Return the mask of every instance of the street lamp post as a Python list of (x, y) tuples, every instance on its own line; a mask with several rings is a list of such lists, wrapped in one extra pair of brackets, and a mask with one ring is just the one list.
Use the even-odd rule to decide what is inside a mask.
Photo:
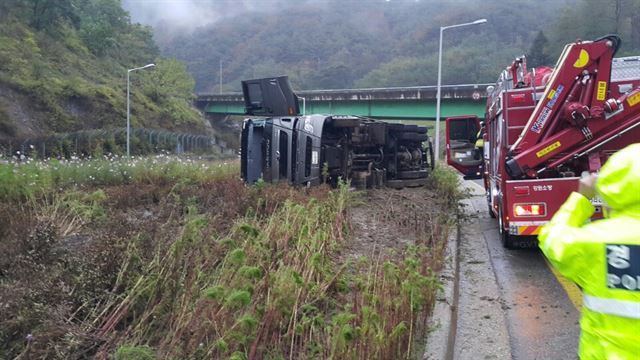
[(440, 150), (439, 146), (440, 142), (440, 133), (439, 129), (440, 121), (441, 93), (441, 79), (442, 57), (442, 52), (443, 34), (444, 30), (454, 28), (472, 25), (477, 25), (482, 24), (488, 21), (485, 19), (479, 19), (472, 22), (440, 27), (439, 47), (438, 64), (437, 87), (436, 104), (436, 117), (435, 140), (435, 144), (436, 160), (439, 160), (440, 156)]
[(302, 115), (305, 116), (306, 114), (306, 98), (304, 97), (298, 96), (299, 99), (302, 99), (303, 104), (303, 108)]
[(127, 70), (127, 122), (126, 143), (127, 157), (130, 157), (130, 73), (134, 71), (155, 67), (155, 64), (151, 63), (144, 66)]

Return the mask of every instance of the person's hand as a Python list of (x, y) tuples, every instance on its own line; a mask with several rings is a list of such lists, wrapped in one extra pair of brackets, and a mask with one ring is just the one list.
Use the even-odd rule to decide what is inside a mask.
[(595, 195), (595, 184), (597, 180), (597, 174), (593, 173), (589, 175), (581, 177), (579, 181), (578, 193), (582, 194), (584, 196), (589, 199), (593, 198)]

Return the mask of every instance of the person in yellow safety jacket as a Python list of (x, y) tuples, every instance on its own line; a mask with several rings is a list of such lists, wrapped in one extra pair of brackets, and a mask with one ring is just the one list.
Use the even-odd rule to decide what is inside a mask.
[[(539, 237), (539, 245), (545, 255), (558, 271), (581, 287), (583, 295), (579, 356), (582, 360), (623, 359), (640, 359), (640, 144), (633, 144), (617, 152), (604, 164), (597, 177), (593, 174), (580, 180), (578, 192), (573, 192), (547, 225), (542, 228)], [(589, 199), (594, 196), (594, 188), (607, 207), (606, 218), (592, 222), (588, 221), (595, 211)]]
[(476, 136), (475, 148), (476, 152), (475, 157), (477, 159), (483, 159), (484, 145), (484, 140), (483, 138), (485, 129), (484, 126), (484, 122), (480, 122), (480, 128)]

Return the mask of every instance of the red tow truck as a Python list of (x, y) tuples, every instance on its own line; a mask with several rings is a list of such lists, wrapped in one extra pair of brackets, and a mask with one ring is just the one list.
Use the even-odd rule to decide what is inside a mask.
[[(593, 41), (580, 41), (566, 45), (554, 69), (538, 68), (528, 72), (525, 56), (518, 58), (502, 72), (495, 86), (489, 86), (485, 118), (484, 152), (480, 158), (472, 151), (480, 121), (476, 116), (446, 118), (447, 154), (448, 163), (468, 175), (481, 168), (490, 216), (498, 219), (502, 243), (508, 248), (530, 245), (533, 236), (538, 234), (541, 226), (547, 223), (571, 192), (576, 190), (580, 176), (588, 172), (597, 172), (613, 153), (629, 144), (640, 142), (640, 57), (613, 58), (620, 45), (620, 38), (613, 34)], [(601, 201), (594, 199), (596, 210), (595, 218), (601, 217)]]

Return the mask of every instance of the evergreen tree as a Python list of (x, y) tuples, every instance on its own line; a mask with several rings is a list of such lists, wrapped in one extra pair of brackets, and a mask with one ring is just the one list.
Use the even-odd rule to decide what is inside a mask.
[(546, 66), (550, 65), (550, 57), (548, 49), (549, 42), (541, 29), (536, 36), (528, 53), (527, 58), (527, 64), (529, 68), (540, 66)]

